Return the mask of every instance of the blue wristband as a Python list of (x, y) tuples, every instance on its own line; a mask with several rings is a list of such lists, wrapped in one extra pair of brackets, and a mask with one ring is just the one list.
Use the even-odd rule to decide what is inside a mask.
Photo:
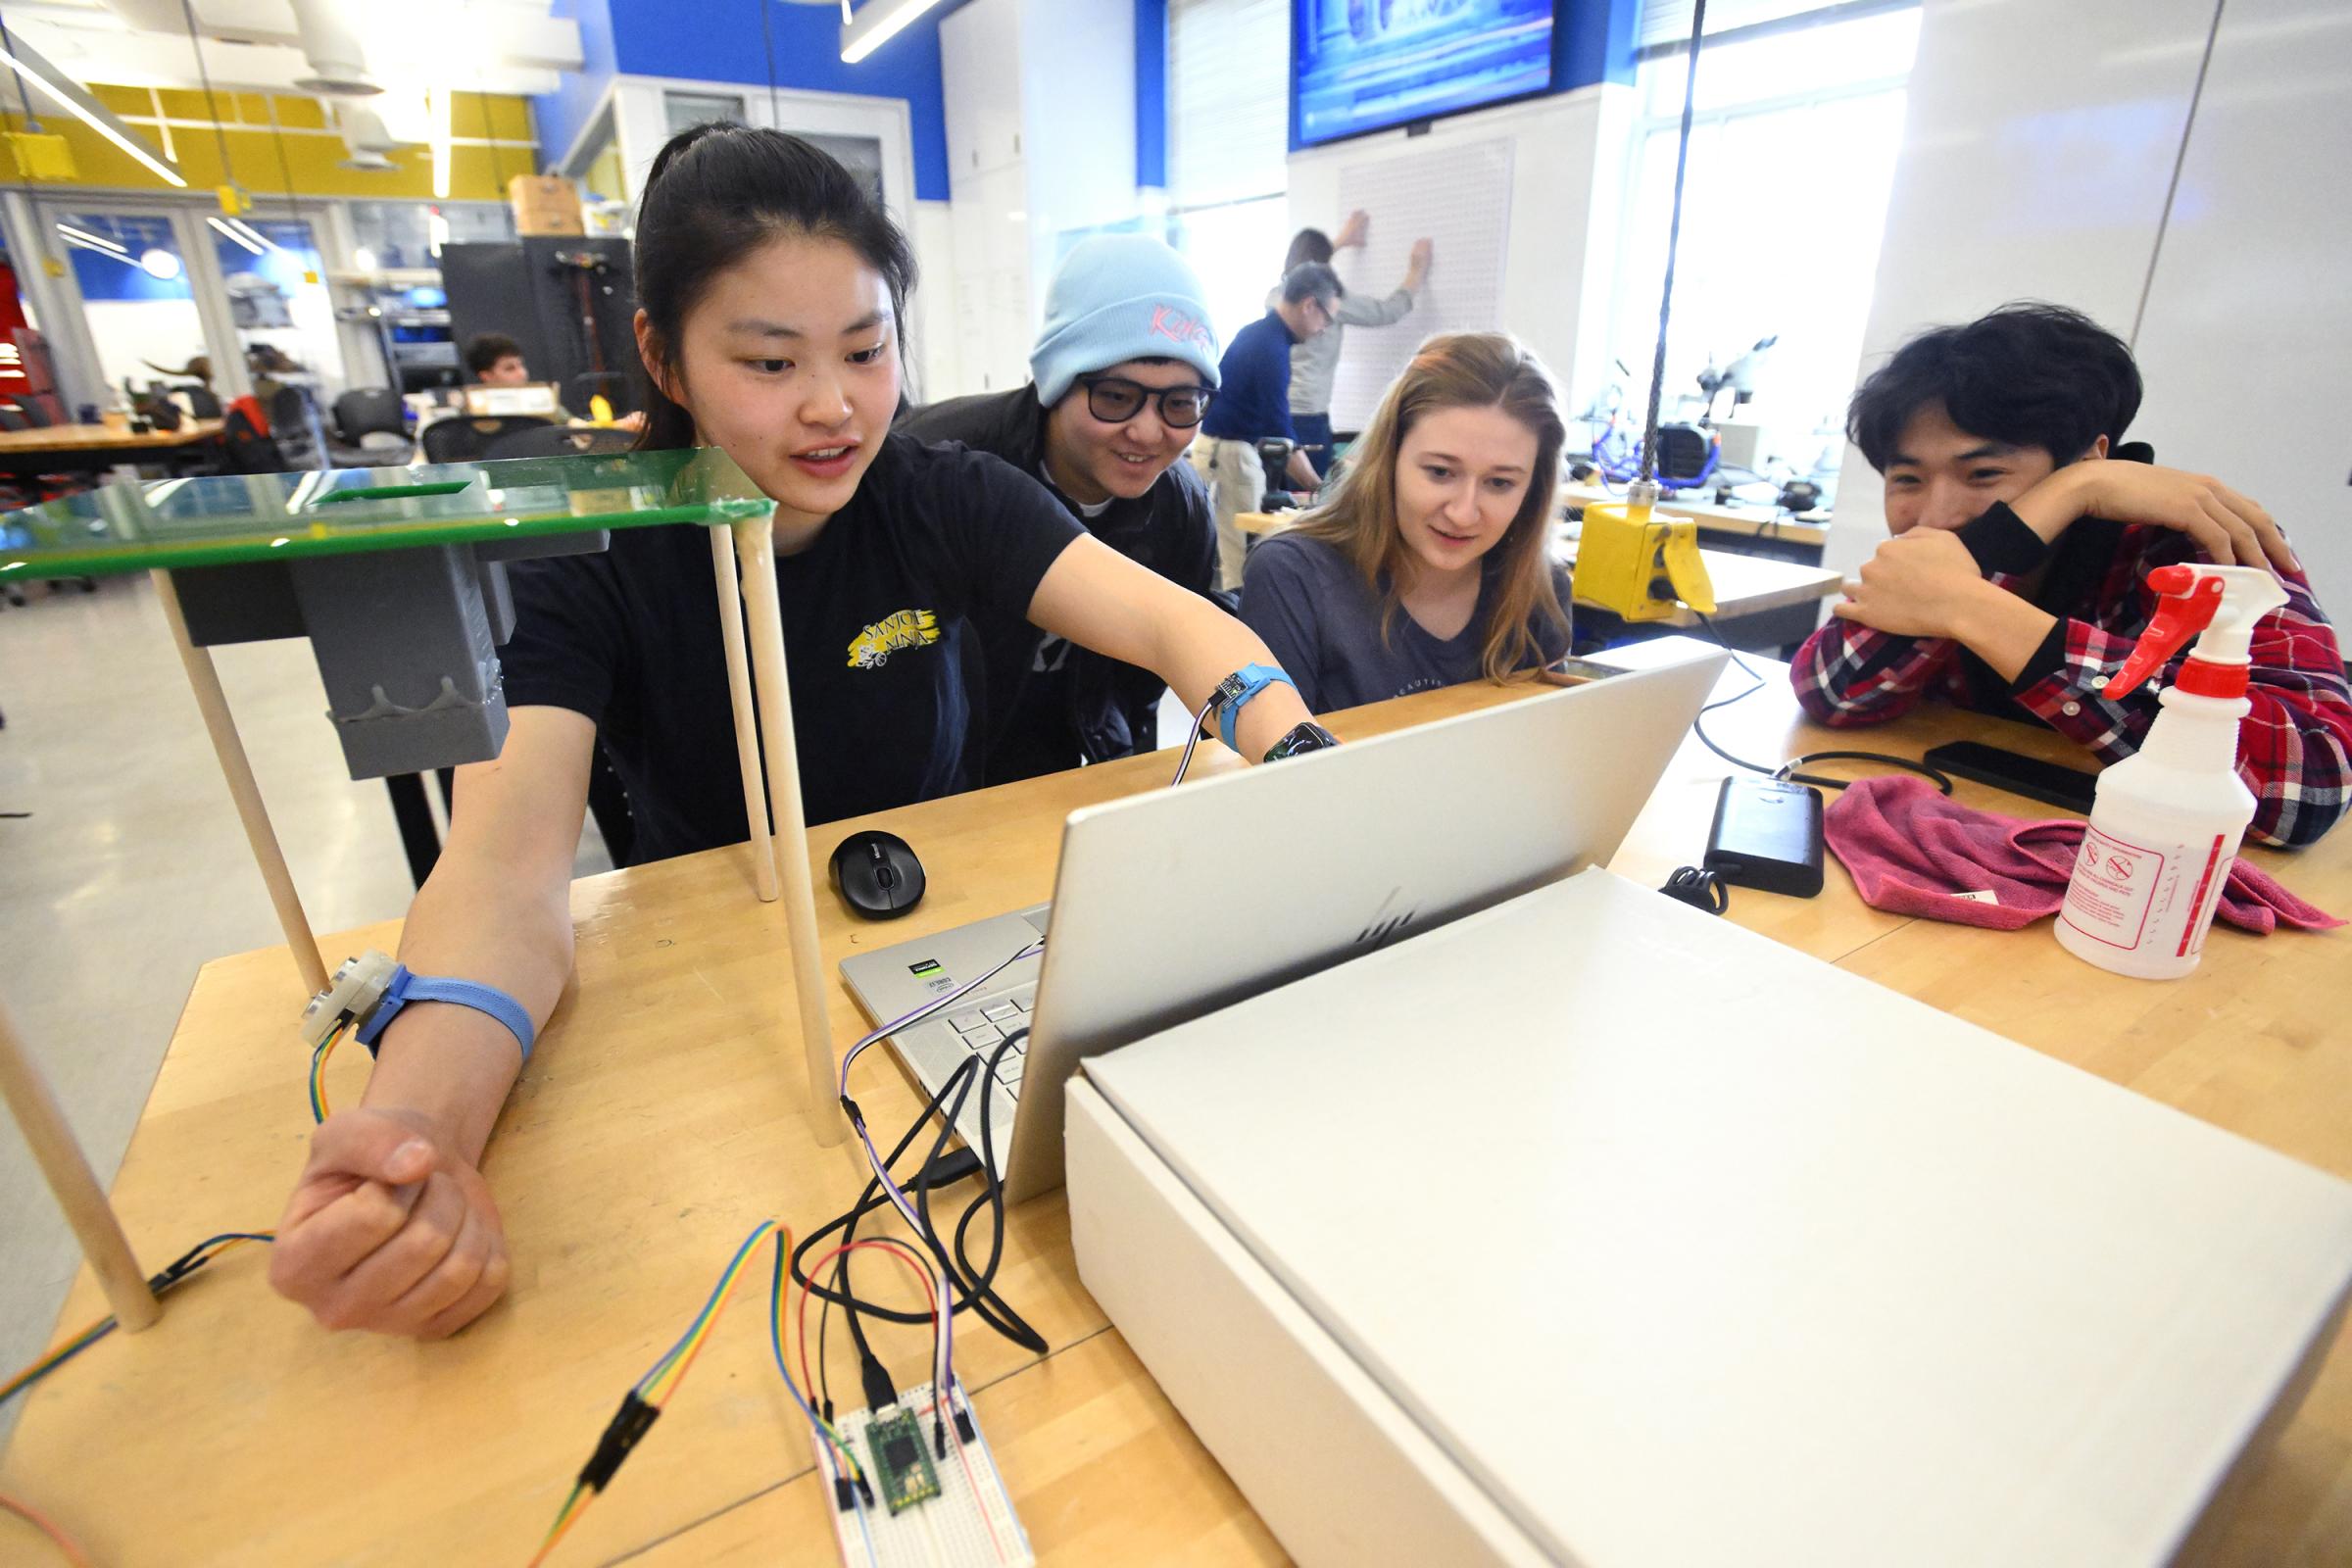
[(409, 1003), (435, 1002), (465, 1005), (493, 1017), (514, 1035), (524, 1062), (528, 1062), (536, 1035), (528, 1011), (514, 998), (495, 987), (455, 978), (418, 976), (402, 965), (397, 966), (376, 1006), (360, 1026), (356, 1038), (373, 1054), (382, 1031)]
[(1228, 749), (1238, 750), (1236, 731), (1240, 710), (1268, 686), (1278, 683), (1291, 686), (1296, 691), (1295, 682), (1281, 668), (1252, 662), (1226, 679), (1219, 691), (1223, 696), (1219, 710), (1219, 736)]

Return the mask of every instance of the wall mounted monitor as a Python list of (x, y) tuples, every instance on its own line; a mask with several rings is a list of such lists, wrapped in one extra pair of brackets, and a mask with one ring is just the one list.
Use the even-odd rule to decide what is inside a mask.
[(1292, 145), (1304, 147), (1544, 92), (1553, 87), (1554, 0), (1292, 0)]

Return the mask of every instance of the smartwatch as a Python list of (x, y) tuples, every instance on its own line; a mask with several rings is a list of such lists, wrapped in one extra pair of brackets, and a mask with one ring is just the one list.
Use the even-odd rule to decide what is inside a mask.
[(1338, 738), (1325, 728), (1309, 720), (1300, 723), (1288, 732), (1265, 754), (1264, 761), (1271, 762), (1306, 753), (1335, 748), (1341, 744)]

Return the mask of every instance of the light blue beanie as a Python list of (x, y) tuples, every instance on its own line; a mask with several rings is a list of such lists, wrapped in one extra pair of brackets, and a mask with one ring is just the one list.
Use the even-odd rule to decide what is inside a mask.
[(1169, 358), (1192, 365), (1210, 388), (1218, 386), (1220, 353), (1198, 277), (1186, 260), (1160, 239), (1141, 234), (1111, 234), (1083, 239), (1066, 257), (1050, 285), (1044, 325), (1030, 361), (1037, 396), (1049, 408), (1062, 400), (1078, 377), (1135, 359)]

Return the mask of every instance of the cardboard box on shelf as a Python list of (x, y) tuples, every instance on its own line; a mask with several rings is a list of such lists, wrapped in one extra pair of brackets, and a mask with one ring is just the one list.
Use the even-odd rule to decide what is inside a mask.
[(517, 233), (524, 236), (582, 235), (585, 231), (580, 198), (573, 182), (565, 176), (522, 174), (512, 177), (509, 183), (510, 199)]

